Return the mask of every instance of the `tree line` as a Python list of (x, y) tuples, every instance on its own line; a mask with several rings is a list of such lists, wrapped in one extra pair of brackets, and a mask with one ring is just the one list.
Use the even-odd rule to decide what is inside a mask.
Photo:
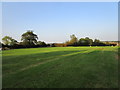
[(7, 49), (20, 48), (27, 48), (42, 47), (59, 47), (74, 46), (114, 46), (117, 44), (104, 43), (101, 41), (97, 39), (93, 40), (88, 37), (78, 39), (74, 34), (72, 35), (70, 35), (70, 40), (67, 41), (63, 43), (58, 43), (46, 44), (45, 42), (39, 41), (38, 40), (38, 36), (34, 33), (32, 32), (34, 31), (29, 30), (28, 31), (22, 34), (21, 37), (21, 42), (19, 42), (11, 37), (10, 36), (6, 36), (2, 38), (2, 41), (3, 43), (0, 42), (0, 47), (1, 45), (3, 49)]

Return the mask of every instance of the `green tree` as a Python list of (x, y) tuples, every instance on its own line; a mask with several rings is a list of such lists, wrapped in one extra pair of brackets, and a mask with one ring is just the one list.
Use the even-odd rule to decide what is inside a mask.
[(73, 34), (74, 35), (70, 35), (71, 40), (69, 41), (72, 43), (74, 43), (78, 41), (77, 37)]
[(46, 46), (46, 43), (41, 41), (39, 41), (38, 40), (37, 45), (43, 46)]
[(79, 39), (78, 44), (84, 46), (91, 46), (93, 44), (93, 40), (88, 37), (84, 38)]
[(12, 38), (8, 36), (6, 36), (3, 38), (2, 39), (4, 45), (9, 45), (11, 41)]
[(85, 40), (87, 45), (91, 46), (93, 44), (93, 40), (88, 37), (86, 37)]
[(78, 40), (76, 36), (73, 34), (74, 35), (70, 35), (70, 39), (71, 37), (70, 41), (65, 42), (69, 45), (77, 45)]
[(93, 45), (97, 45), (96, 46), (100, 44), (102, 42), (100, 40), (96, 39), (95, 39), (93, 43)]
[(27, 32), (22, 34), (22, 36), (21, 40), (23, 41), (23, 45), (28, 46), (33, 46), (37, 44), (37, 39), (38, 39), (37, 35), (33, 33), (33, 31), (28, 30)]
[(86, 45), (86, 40), (84, 38), (80, 38), (78, 42), (78, 45), (82, 45), (82, 46)]
[(17, 44), (17, 40), (13, 39), (12, 38), (10, 45), (13, 46)]
[(2, 48), (2, 43), (0, 41), (0, 48)]
[(6, 45), (12, 46), (16, 44), (18, 42), (16, 40), (11, 37), (8, 36), (4, 36), (6, 37), (2, 38), (3, 44)]

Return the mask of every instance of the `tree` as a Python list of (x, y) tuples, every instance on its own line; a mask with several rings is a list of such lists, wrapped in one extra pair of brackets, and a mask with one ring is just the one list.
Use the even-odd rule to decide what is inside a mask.
[(6, 37), (2, 38), (2, 40), (5, 46), (6, 45), (12, 46), (16, 44), (18, 42), (14, 39), (11, 38), (13, 37), (5, 36)]
[(84, 38), (80, 38), (78, 42), (78, 45), (83, 46), (87, 45), (86, 44), (86, 40)]
[(87, 44), (87, 45), (91, 46), (93, 42), (93, 40), (88, 37), (86, 37), (85, 40)]
[(88, 37), (84, 38), (79, 39), (78, 44), (82, 46), (91, 46), (93, 42), (93, 40)]
[(0, 41), (0, 48), (2, 48), (2, 43)]
[(77, 37), (73, 34), (74, 35), (70, 35), (71, 41), (70, 39), (70, 43), (74, 44), (75, 43), (78, 41)]
[(101, 42), (99, 41), (101, 40), (95, 39), (93, 43), (93, 45), (94, 45), (98, 46)]
[(66, 46), (69, 45), (70, 45), (70, 41), (69, 40), (65, 42)]
[(95, 38), (94, 43), (100, 43), (100, 40), (96, 39)]
[(47, 46), (45, 42), (39, 41), (38, 40), (37, 45), (44, 47)]
[(10, 45), (13, 46), (17, 44), (17, 40), (13, 39), (12, 38)]
[(21, 40), (23, 41), (23, 45), (30, 47), (36, 45), (37, 43), (37, 39), (38, 39), (37, 35), (33, 33), (33, 31), (28, 30), (27, 32), (22, 34), (22, 36)]
[[(97, 39), (95, 39), (93, 43), (94, 46), (106, 46), (107, 44), (106, 44)], [(109, 45), (109, 44), (108, 45)]]
[(3, 38), (2, 39), (4, 45), (9, 45), (11, 41), (12, 38), (8, 36), (6, 36)]
[(72, 45), (70, 46), (74, 45), (73, 46), (76, 45), (77, 45), (78, 40), (76, 36), (73, 34), (74, 35), (70, 35), (71, 40), (66, 42), (67, 45)]

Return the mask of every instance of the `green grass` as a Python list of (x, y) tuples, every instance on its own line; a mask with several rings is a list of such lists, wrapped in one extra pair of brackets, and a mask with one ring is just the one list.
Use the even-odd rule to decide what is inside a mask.
[(2, 82), (3, 88), (117, 88), (118, 86), (118, 62), (117, 53), (118, 47), (52, 47), (50, 48), (39, 48), (21, 49), (7, 50), (2, 52), (3, 58), (2, 62), (3, 64), (2, 69), (3, 67), (3, 84)]

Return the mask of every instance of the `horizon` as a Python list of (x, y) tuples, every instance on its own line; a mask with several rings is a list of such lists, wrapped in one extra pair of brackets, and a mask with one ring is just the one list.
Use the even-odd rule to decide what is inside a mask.
[(21, 3), (13, 2), (4, 2), (2, 5), (3, 25), (3, 33), (2, 38), (5, 36), (9, 36), (18, 41), (20, 41), (21, 37), (22, 34), (28, 30), (33, 30), (35, 34), (37, 34), (39, 39), (37, 40), (39, 41), (43, 41), (47, 43), (54, 43), (52, 42), (58, 43), (62, 43), (70, 39), (70, 35), (73, 34), (79, 39), (79, 38), (83, 38), (88, 37), (92, 39), (98, 39), (102, 41), (118, 41), (118, 3), (116, 2), (19, 2)]

